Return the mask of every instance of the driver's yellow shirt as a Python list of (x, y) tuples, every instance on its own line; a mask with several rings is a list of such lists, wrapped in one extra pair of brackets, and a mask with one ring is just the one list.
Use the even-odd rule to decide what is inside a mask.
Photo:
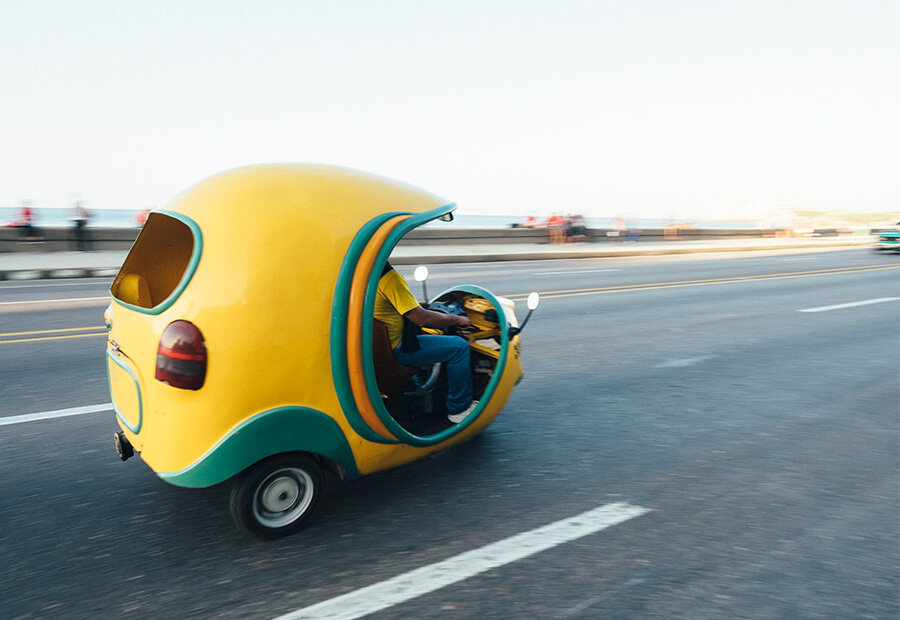
[(392, 349), (396, 347), (401, 341), (403, 329), (403, 315), (418, 306), (419, 303), (411, 292), (404, 277), (392, 268), (380, 278), (374, 305), (374, 318), (380, 321), (386, 325)]

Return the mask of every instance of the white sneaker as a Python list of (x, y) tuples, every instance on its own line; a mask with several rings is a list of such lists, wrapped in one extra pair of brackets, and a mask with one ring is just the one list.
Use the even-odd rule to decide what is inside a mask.
[(461, 422), (473, 412), (480, 402), (473, 400), (469, 407), (463, 411), (457, 414), (448, 414), (448, 420), (453, 423), (457, 424)]

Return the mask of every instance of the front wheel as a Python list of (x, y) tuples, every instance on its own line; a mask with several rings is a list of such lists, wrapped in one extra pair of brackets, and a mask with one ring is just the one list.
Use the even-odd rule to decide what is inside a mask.
[(299, 454), (283, 454), (264, 460), (249, 468), (239, 477), (232, 490), (230, 501), (230, 512), (237, 526), (244, 531), (263, 539), (279, 538), (296, 532), (309, 522), (317, 508), (323, 487), (323, 479), (320, 467), (311, 457)]

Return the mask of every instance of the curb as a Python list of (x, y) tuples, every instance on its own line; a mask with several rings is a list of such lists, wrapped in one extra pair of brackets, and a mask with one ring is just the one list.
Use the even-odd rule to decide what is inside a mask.
[(119, 272), (119, 267), (99, 267), (97, 268), (63, 268), (41, 269), (21, 269), (0, 271), (0, 281), (24, 281), (46, 279), (66, 279), (100, 277), (113, 277)]
[[(590, 245), (564, 246), (571, 249), (504, 251), (504, 245), (497, 246), (488, 253), (459, 252), (464, 246), (445, 246), (440, 254), (417, 253), (409, 247), (405, 248), (407, 255), (399, 254), (391, 258), (392, 264), (403, 265), (462, 263), (602, 258), (698, 254), (736, 252), (795, 250), (795, 249), (822, 250), (855, 247), (865, 247), (872, 244), (869, 238), (851, 238), (821, 242), (807, 239), (775, 244), (761, 244), (753, 242), (706, 246), (688, 245), (679, 247), (677, 241), (659, 245), (642, 246), (640, 242), (625, 246), (592, 249)], [(25, 281), (45, 279), (64, 279), (102, 277), (114, 277), (119, 271), (120, 265), (84, 267), (42, 267), (0, 270), (0, 281)]]

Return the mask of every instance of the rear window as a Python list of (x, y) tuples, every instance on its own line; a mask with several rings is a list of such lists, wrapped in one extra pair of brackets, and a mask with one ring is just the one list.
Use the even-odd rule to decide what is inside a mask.
[[(199, 257), (199, 231), (193, 222), (188, 223), (165, 213), (153, 212), (149, 216), (142, 230), (126, 258), (111, 287), (111, 294), (119, 301), (143, 309), (161, 311), (175, 300), (180, 287), (186, 284)], [(195, 238), (194, 229), (198, 233)]]

